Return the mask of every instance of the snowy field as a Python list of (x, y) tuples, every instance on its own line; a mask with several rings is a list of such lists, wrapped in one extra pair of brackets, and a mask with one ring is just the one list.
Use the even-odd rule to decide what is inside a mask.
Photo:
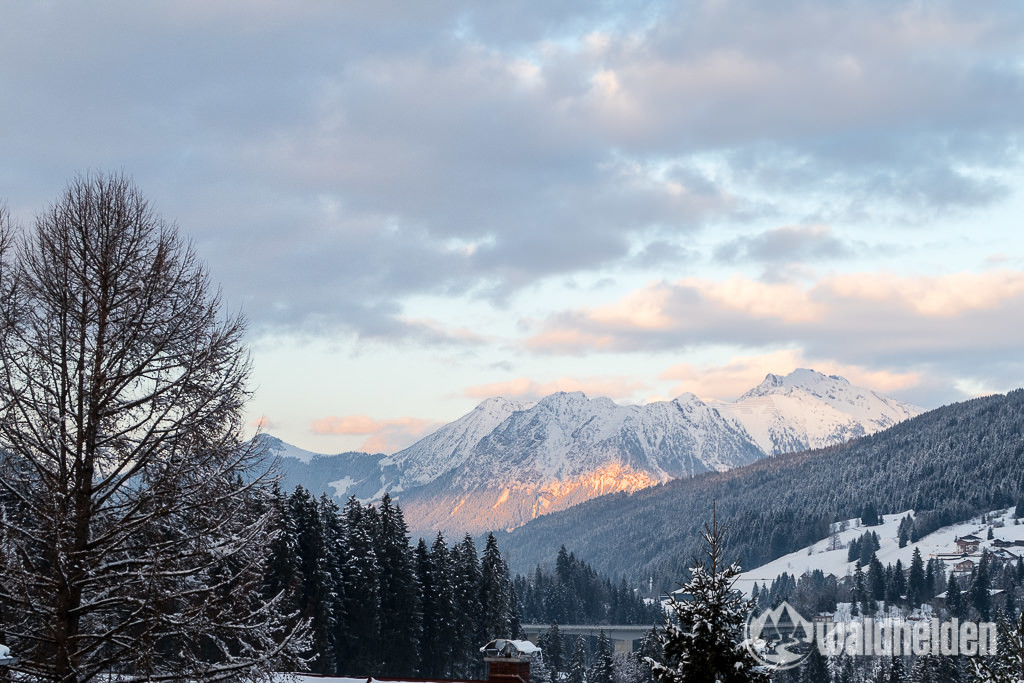
[[(278, 683), (382, 683), (382, 679), (370, 678), (363, 677), (359, 678), (324, 676), (312, 674), (279, 674)], [(394, 679), (383, 679), (387, 683), (404, 683), (406, 682)], [(425, 683), (425, 679), (416, 679), (413, 683)]]
[(375, 680), (371, 678), (336, 677), (322, 676), (309, 674), (280, 674), (279, 683), (371, 683)]
[[(915, 546), (919, 549), (926, 564), (930, 556), (957, 552), (956, 538), (972, 534), (982, 539), (975, 555), (979, 556), (984, 549), (997, 550), (987, 538), (988, 528), (993, 525), (993, 540), (1015, 541), (1024, 539), (1024, 523), (1014, 525), (1013, 507), (987, 514), (988, 523), (983, 524), (980, 516), (966, 522), (942, 528), (903, 548), (899, 548), (897, 533), (900, 522), (910, 511), (887, 515), (883, 524), (871, 527), (860, 526), (860, 519), (848, 520), (848, 528), (838, 533), (841, 549), (829, 550), (834, 542), (831, 536), (809, 547), (786, 555), (755, 569), (742, 573), (735, 585), (749, 596), (755, 583), (770, 586), (773, 580), (784, 572), (797, 576), (817, 569), (840, 578), (853, 573), (855, 563), (847, 562), (848, 544), (870, 529), (880, 536), (880, 547), (876, 554), (883, 566), (900, 560), (905, 568), (909, 568)], [(1015, 555), (1024, 555), (1024, 546), (1006, 549)], [(953, 564), (947, 560), (947, 572)]]

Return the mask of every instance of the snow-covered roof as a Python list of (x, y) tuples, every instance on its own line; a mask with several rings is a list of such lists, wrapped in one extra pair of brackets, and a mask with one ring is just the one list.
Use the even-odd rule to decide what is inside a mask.
[[(488, 653), (495, 652), (497, 656), (514, 656), (519, 654), (523, 654), (527, 655), (536, 653), (542, 650), (533, 643), (527, 640), (501, 639), (495, 639), (484, 646), (480, 648), (480, 652)], [(510, 651), (510, 646), (515, 651)]]

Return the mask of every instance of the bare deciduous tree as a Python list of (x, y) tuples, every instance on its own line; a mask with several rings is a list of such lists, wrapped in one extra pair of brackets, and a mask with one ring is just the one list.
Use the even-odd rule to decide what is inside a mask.
[(79, 683), (111, 672), (142, 680), (260, 680), (290, 659), (301, 638), (279, 613), (275, 597), (263, 598), (261, 585), (273, 514), (267, 500), (268, 469), (258, 448), (242, 439), (241, 411), (247, 398), (248, 356), (242, 342), (245, 321), (239, 316), (225, 316), (202, 263), (174, 227), (155, 214), (130, 180), (120, 176), (95, 175), (76, 179), (25, 235), (18, 235), (0, 215), (0, 432), (0, 622), (4, 637), (20, 658), (19, 669), (37, 679)]

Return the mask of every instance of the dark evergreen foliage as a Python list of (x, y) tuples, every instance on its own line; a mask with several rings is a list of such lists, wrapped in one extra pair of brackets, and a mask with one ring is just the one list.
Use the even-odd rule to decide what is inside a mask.
[(604, 631), (602, 630), (599, 635), (594, 661), (588, 676), (588, 683), (614, 683), (615, 675), (615, 664), (613, 660), (613, 654), (611, 642)]
[(704, 525), (702, 554), (691, 567), (691, 576), (678, 595), (670, 595), (671, 616), (666, 618), (664, 629), (657, 631), (663, 653), (662, 661), (650, 661), (655, 680), (659, 683), (701, 683), (713, 681), (721, 683), (767, 681), (767, 677), (744, 644), (743, 626), (754, 606), (734, 586), (741, 569), (736, 562), (726, 562), (724, 547), (725, 531), (713, 516), (711, 525)]
[(514, 593), (520, 598), (524, 623), (598, 624), (652, 624), (662, 620), (660, 608), (657, 604), (647, 604), (636, 591), (622, 579), (616, 584), (606, 577), (602, 577), (590, 566), (561, 547), (558, 553), (553, 574), (539, 564), (528, 578), (521, 575), (516, 576)]
[(769, 458), (729, 472), (698, 475), (628, 494), (620, 493), (594, 499), (565, 511), (543, 516), (510, 533), (508, 541), (497, 535), (503, 546), (515, 547), (520, 571), (556, 554), (561, 544), (587, 558), (597, 570), (645, 582), (653, 576), (657, 590), (670, 590), (687, 571), (687, 560), (698, 552), (700, 521), (710, 516), (711, 500), (716, 498), (719, 518), (730, 523), (730, 557), (741, 557), (745, 566), (754, 567), (827, 537), (833, 520), (854, 518), (865, 512), (864, 492), (871, 491), (871, 503), (881, 513), (915, 509), (914, 534), (919, 538), (936, 529), (994, 509), (1014, 505), (1024, 494), (1024, 389), (943, 407), (842, 446)]
[[(553, 575), (538, 567), (532, 582), (521, 576), (513, 582), (495, 537), (488, 537), (481, 557), (470, 535), (451, 548), (439, 532), (430, 547), (423, 539), (411, 547), (401, 508), (386, 495), (378, 506), (364, 506), (352, 496), (341, 511), (326, 495), (317, 500), (301, 487), (286, 497), (278, 488), (271, 503), (279, 512), (279, 534), (271, 546), (264, 579), (265, 594), (292, 596), (279, 608), (309, 620), (313, 637), (307, 656), (314, 672), (329, 675), (457, 679), (479, 679), (485, 675), (479, 647), (497, 637), (522, 637), (521, 622), (527, 613), (533, 622), (548, 623), (545, 595), (557, 594), (581, 608), (568, 611), (587, 623), (653, 623), (657, 607), (648, 607), (623, 580), (617, 585), (568, 553), (555, 561), (562, 571)], [(561, 636), (553, 625), (544, 651), (549, 658), (547, 678), (571, 669)]]

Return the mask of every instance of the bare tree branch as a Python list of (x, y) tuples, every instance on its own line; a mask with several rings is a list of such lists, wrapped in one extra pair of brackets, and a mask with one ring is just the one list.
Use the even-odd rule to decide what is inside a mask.
[(268, 497), (273, 474), (258, 447), (242, 439), (241, 411), (248, 396), (249, 357), (242, 343), (246, 323), (240, 316), (222, 316), (220, 298), (191, 245), (180, 239), (175, 228), (155, 214), (130, 180), (120, 175), (79, 177), (19, 240), (5, 211), (0, 208), (0, 571), (0, 626), (19, 655), (19, 670), (41, 680), (78, 683), (116, 672), (125, 680), (262, 680), (276, 667), (293, 664), (304, 632), (280, 614), (279, 601), (262, 597), (264, 566), (273, 523)]

